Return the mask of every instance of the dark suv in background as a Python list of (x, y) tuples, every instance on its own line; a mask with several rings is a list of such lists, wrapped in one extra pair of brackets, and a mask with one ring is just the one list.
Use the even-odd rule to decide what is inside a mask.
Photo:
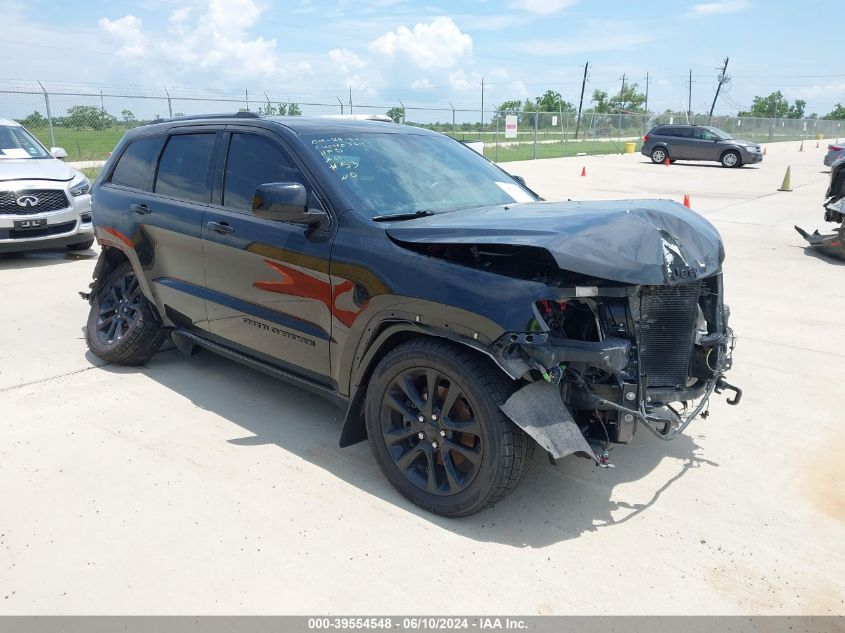
[(668, 159), (672, 162), (679, 160), (694, 160), (717, 161), (725, 167), (737, 167), (762, 161), (763, 157), (760, 144), (734, 139), (728, 133), (713, 127), (690, 125), (660, 125), (655, 127), (643, 137), (642, 154), (650, 157), (654, 163), (663, 163)]
[(150, 360), (167, 336), (187, 355), (202, 347), (326, 396), (344, 408), (341, 446), (368, 439), (374, 456), (388, 480), (415, 504), (447, 516), (465, 516), (492, 504), (511, 491), (525, 475), (536, 443), (554, 459), (578, 452), (606, 466), (608, 442), (628, 443), (638, 425), (666, 440), (678, 435), (703, 410), (712, 392), (730, 387), (722, 378), (730, 363), (732, 340), (723, 299), (721, 265), (725, 253), (717, 230), (702, 217), (673, 201), (542, 202), (529, 188), (471, 149), (442, 134), (386, 122), (295, 117), (261, 117), (245, 114), (181, 118), (134, 128), (119, 143), (94, 186), (94, 228), (102, 249), (91, 286), (86, 338), (92, 353), (110, 362), (137, 365)]

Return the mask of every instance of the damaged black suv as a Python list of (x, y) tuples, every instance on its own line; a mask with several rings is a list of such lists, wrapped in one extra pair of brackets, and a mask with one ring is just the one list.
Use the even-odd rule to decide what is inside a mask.
[(672, 201), (545, 202), (515, 178), (455, 140), (430, 131), (378, 121), (263, 117), (241, 114), (177, 118), (140, 127), (124, 135), (94, 187), (94, 225), (102, 250), (91, 286), (86, 338), (92, 353), (110, 362), (139, 365), (151, 359), (168, 335), (185, 354), (205, 348), (330, 397), (346, 411), (340, 446), (369, 439), (373, 454), (388, 480), (412, 502), (440, 515), (464, 516), (488, 507), (509, 493), (526, 474), (536, 444), (554, 460), (575, 453), (605, 463), (608, 442), (629, 443), (638, 427), (670, 440), (704, 410), (713, 391), (733, 388), (724, 381), (734, 345), (723, 300), (721, 239), (711, 223)]

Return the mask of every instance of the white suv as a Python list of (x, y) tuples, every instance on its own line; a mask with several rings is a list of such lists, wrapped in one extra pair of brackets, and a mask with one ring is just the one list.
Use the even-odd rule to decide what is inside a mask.
[(0, 118), (0, 253), (64, 246), (77, 250), (89, 249), (94, 241), (91, 213), (90, 181), (82, 173), (58, 159), (68, 156), (62, 148), (54, 147), (49, 151), (18, 123)]

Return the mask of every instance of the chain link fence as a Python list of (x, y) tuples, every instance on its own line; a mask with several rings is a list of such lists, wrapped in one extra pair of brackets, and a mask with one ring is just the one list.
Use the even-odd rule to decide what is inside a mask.
[[(590, 154), (605, 154), (639, 150), (643, 135), (656, 124), (685, 123), (708, 125), (707, 116), (679, 114), (609, 114), (584, 112), (579, 120), (574, 112), (506, 112), (438, 106), (405, 106), (400, 103), (384, 105), (353, 103), (351, 98), (310, 98), (299, 96), (269, 96), (267, 92), (235, 94), (203, 90), (156, 88), (147, 86), (115, 87), (30, 81), (0, 82), (0, 117), (18, 120), (48, 147), (59, 146), (67, 150), (69, 162), (103, 162), (126, 130), (161, 119), (177, 116), (248, 110), (264, 114), (316, 116), (346, 114), (390, 115), (400, 123), (432, 129), (465, 141), (483, 141), (485, 156), (498, 162)], [(838, 139), (843, 136), (842, 121), (811, 119), (772, 119), (714, 116), (708, 123), (745, 140), (764, 142), (795, 140)]]

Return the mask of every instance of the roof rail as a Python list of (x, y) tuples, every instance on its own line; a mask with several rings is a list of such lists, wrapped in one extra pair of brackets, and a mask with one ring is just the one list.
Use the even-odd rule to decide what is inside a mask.
[(232, 113), (218, 113), (206, 114), (190, 115), (161, 119), (150, 120), (148, 124), (153, 124), (178, 121), (184, 121), (208, 119), (235, 118), (258, 118), (262, 117), (258, 113), (249, 111), (240, 111)]

